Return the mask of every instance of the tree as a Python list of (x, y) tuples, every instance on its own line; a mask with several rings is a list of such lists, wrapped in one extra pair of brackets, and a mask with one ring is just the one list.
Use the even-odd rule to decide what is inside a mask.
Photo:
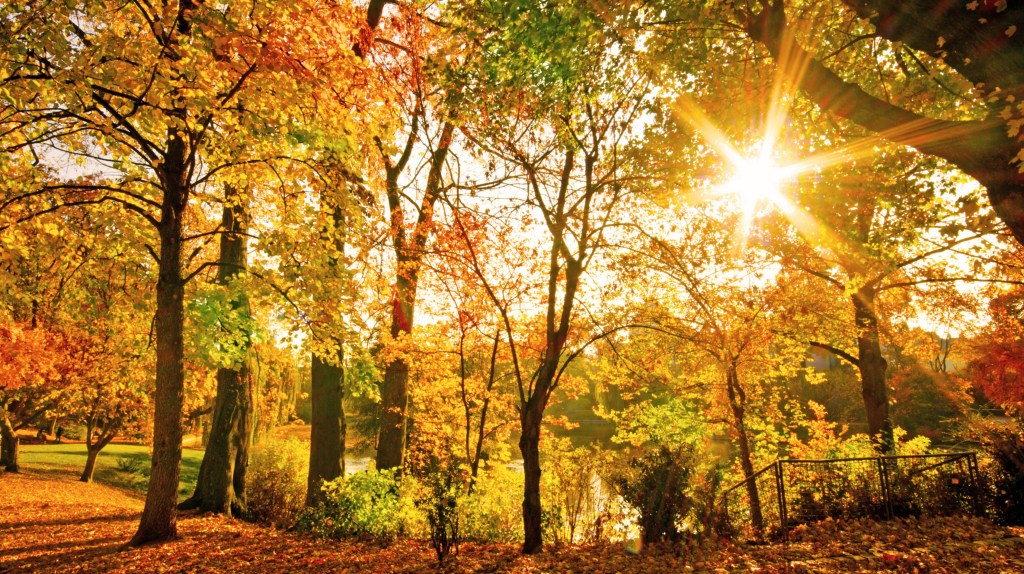
[[(735, 213), (720, 200), (702, 208), (692, 208), (673, 218), (676, 239), (663, 239), (656, 230), (642, 231), (632, 254), (623, 265), (650, 269), (667, 283), (661, 290), (660, 305), (650, 305), (638, 323), (684, 341), (699, 358), (677, 359), (690, 365), (682, 378), (700, 381), (701, 370), (716, 383), (699, 385), (722, 406), (739, 450), (738, 457), (748, 496), (752, 524), (759, 530), (764, 528), (761, 499), (754, 478), (753, 406), (772, 402), (771, 393), (761, 387), (770, 386), (779, 378), (794, 378), (801, 373), (807, 347), (778, 336), (777, 332), (788, 319), (778, 313), (794, 290), (792, 279), (778, 275), (771, 255), (760, 249), (737, 247), (733, 230), (741, 226), (742, 213)], [(649, 285), (645, 291), (658, 289)]]
[[(47, 416), (56, 423), (58, 414), (87, 422), (91, 413), (101, 417), (120, 400), (100, 388), (125, 389), (124, 395), (144, 395), (146, 388), (138, 377), (137, 367), (147, 364), (150, 356), (142, 337), (150, 326), (139, 311), (148, 302), (139, 284), (151, 280), (148, 273), (130, 260), (140, 253), (111, 209), (76, 210), (43, 215), (16, 228), (9, 228), (0, 233), (5, 249), (0, 260), (0, 288), (5, 293), (0, 312), (10, 330), (5, 346), (10, 354), (6, 359), (7, 379), (0, 387), (0, 400), (4, 405), (6, 443), (14, 445), (4, 450), (10, 455), (7, 466), (13, 470), (17, 467), (15, 430), (39, 424)], [(130, 418), (139, 414), (127, 405), (121, 412)]]
[[(938, 259), (956, 250), (966, 260), (991, 247), (983, 241), (985, 231), (965, 232), (964, 227), (981, 227), (982, 216), (965, 224), (957, 200), (951, 199), (953, 179), (936, 170), (929, 158), (886, 154), (862, 168), (854, 165), (819, 174), (814, 181), (801, 181), (797, 193), (799, 202), (814, 218), (815, 224), (791, 226), (782, 215), (776, 218), (783, 225), (770, 243), (785, 267), (804, 273), (813, 280), (823, 282), (836, 297), (849, 301), (850, 320), (829, 342), (826, 329), (807, 326), (812, 334), (811, 345), (830, 352), (852, 364), (858, 371), (869, 433), (885, 453), (893, 448), (889, 390), (889, 366), (883, 348), (883, 333), (890, 314), (904, 302), (894, 297), (898, 292), (938, 285), (981, 279), (975, 273)], [(950, 298), (935, 303), (949, 305)], [(836, 191), (824, 194), (821, 187)]]
[[(863, 66), (864, 60), (852, 60), (837, 70), (824, 65), (836, 52), (834, 46), (815, 45), (808, 24), (798, 18), (790, 22), (783, 0), (763, 0), (756, 9), (737, 8), (737, 18), (749, 37), (763, 45), (791, 80), (826, 111), (860, 125), (891, 141), (944, 159), (985, 185), (991, 206), (1019, 241), (1024, 242), (1024, 178), (1021, 174), (1022, 146), (1020, 141), (1021, 113), (1015, 106), (1024, 84), (1024, 49), (1018, 27), (1024, 27), (1024, 7), (1017, 4), (988, 0), (950, 3), (938, 7), (926, 1), (843, 0), (849, 8), (872, 24), (873, 30), (858, 31), (841, 51), (867, 39), (883, 38), (891, 42), (893, 52), (904, 52), (902, 45), (912, 49), (913, 66), (902, 65), (893, 86), (898, 94), (900, 79), (919, 73), (918, 66), (934, 78), (945, 65), (974, 85), (975, 94), (957, 94), (972, 103), (967, 114), (903, 104), (877, 87), (860, 80), (850, 81), (854, 66)], [(813, 45), (803, 49), (801, 42)]]
[(517, 179), (512, 188), (521, 191), (509, 210), (519, 225), (546, 239), (537, 247), (537, 263), (544, 262), (536, 280), (542, 288), (528, 294), (543, 318), (539, 325), (515, 325), (510, 310), (491, 289), (481, 267), (475, 268), (502, 320), (519, 397), (520, 448), (524, 461), (524, 553), (533, 554), (542, 548), (540, 440), (545, 409), (571, 361), (587, 347), (589, 338), (578, 309), (586, 270), (608, 246), (610, 231), (618, 220), (632, 190), (628, 185), (629, 148), (650, 98), (647, 79), (635, 69), (630, 47), (609, 33), (598, 16), (577, 5), (539, 7), (525, 4), (493, 6), (484, 3), (472, 10), (474, 24), (493, 34), (480, 37), (483, 64), (467, 73), (467, 90), (480, 98), (473, 127), (474, 143)]
[(35, 396), (44, 392), (46, 379), (53, 368), (52, 356), (49, 352), (51, 339), (45, 329), (33, 328), (26, 329), (23, 325), (9, 323), (0, 325), (0, 407), (0, 463), (6, 472), (19, 472), (18, 460), (19, 440), (16, 431), (41, 415), (45, 408), (32, 407), (38, 400)]
[[(234, 133), (286, 133), (292, 118), (302, 115), (299, 76), (313, 84), (319, 72), (335, 79), (351, 77), (352, 59), (328, 56), (341, 39), (351, 35), (343, 9), (272, 2), (222, 7), (188, 1), (161, 7), (113, 4), (97, 0), (85, 0), (75, 3), (4, 6), (2, 48), (5, 58), (3, 107), (5, 126), (19, 134), (9, 149), (14, 151), (46, 145), (57, 155), (88, 158), (99, 174), (4, 188), (3, 209), (15, 222), (68, 206), (113, 202), (150, 224), (158, 239), (150, 249), (158, 268), (154, 330), (156, 337), (156, 376), (153, 463), (147, 499), (133, 545), (176, 536), (176, 501), (181, 455), (185, 285), (189, 277), (186, 244), (198, 238), (187, 233), (188, 209), (193, 194), (231, 165), (259, 163), (281, 155), (278, 138), (234, 138)], [(309, 52), (322, 49), (314, 59)], [(19, 210), (6, 210), (17, 202)]]
[(975, 355), (967, 365), (967, 374), (975, 386), (981, 390), (988, 399), (1013, 413), (1019, 413), (1024, 405), (1024, 324), (1024, 297), (1019, 287), (993, 297), (988, 308), (993, 320), (991, 327), (970, 343)]
[[(420, 273), (434, 229), (435, 207), (445, 188), (444, 170), (455, 139), (459, 113), (458, 89), (440, 84), (431, 72), (438, 67), (435, 57), (452, 58), (452, 53), (441, 50), (443, 32), (425, 17), (409, 13), (397, 15), (402, 22), (388, 52), (381, 51), (379, 65), (391, 72), (395, 100), (401, 112), (400, 132), (406, 141), (398, 147), (379, 139), (375, 142), (381, 163), (395, 269), (390, 330), (392, 341), (411, 336), (415, 324), (415, 312)], [(410, 366), (400, 353), (385, 365), (381, 389), (380, 415), (376, 463), (376, 469), (399, 469), (403, 466), (406, 441)], [(454, 59), (459, 60), (462, 55), (455, 53)]]
[(244, 491), (249, 448), (252, 441), (255, 393), (249, 362), (252, 324), (246, 291), (248, 212), (249, 196), (231, 185), (226, 185), (221, 225), (217, 281), (226, 291), (227, 297), (217, 319), (220, 328), (218, 346), (224, 348), (216, 374), (217, 388), (213, 409), (210, 436), (204, 454), (193, 495), (178, 506), (183, 509), (199, 508), (204, 511), (240, 515), (245, 513)]

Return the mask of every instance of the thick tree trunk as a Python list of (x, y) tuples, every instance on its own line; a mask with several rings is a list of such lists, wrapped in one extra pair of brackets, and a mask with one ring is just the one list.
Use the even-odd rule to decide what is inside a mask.
[(15, 431), (7, 414), (6, 404), (0, 407), (2, 411), (2, 417), (0, 417), (0, 466), (3, 466), (6, 472), (19, 472), (19, 467), (18, 463), (20, 440)]
[(171, 135), (161, 175), (164, 190), (159, 227), (161, 244), (158, 263), (159, 275), (156, 292), (155, 336), (156, 340), (156, 371), (152, 462), (149, 486), (139, 527), (129, 544), (136, 545), (176, 538), (177, 497), (183, 434), (182, 417), (184, 384), (183, 358), (184, 290), (181, 262), (183, 227), (182, 217), (188, 200), (188, 189), (186, 184), (185, 145), (181, 138)]
[[(217, 370), (217, 389), (209, 435), (195, 490), (192, 496), (180, 505), (181, 509), (198, 508), (209, 512), (240, 515), (245, 512), (244, 492), (249, 446), (251, 442), (253, 409), (253, 383), (248, 361), (248, 343), (243, 343), (237, 368), (222, 367)], [(247, 209), (244, 200), (234, 187), (226, 186), (225, 191), (225, 204), (223, 208), (218, 282), (225, 286), (232, 286), (232, 282), (247, 271), (246, 245)], [(245, 313), (249, 304), (243, 291), (235, 295), (231, 303), (231, 310)]]
[(862, 393), (868, 424), (868, 432), (883, 453), (891, 453), (894, 449), (892, 427), (889, 416), (888, 395), (886, 375), (887, 363), (882, 354), (879, 336), (878, 320), (875, 309), (875, 291), (869, 287), (859, 289), (852, 297), (855, 313), (855, 324), (857, 329), (858, 357), (858, 364), (862, 385)]
[(210, 436), (200, 469), (195, 491), (191, 497), (178, 506), (182, 509), (200, 508), (204, 511), (232, 515), (238, 515), (244, 512), (244, 479), (251, 433), (252, 402), (251, 375), (248, 365), (244, 364), (238, 369), (220, 368), (217, 372), (217, 396), (213, 414)]
[(740, 383), (737, 368), (731, 364), (727, 369), (727, 392), (734, 419), (734, 427), (737, 433), (737, 440), (740, 452), (740, 462), (746, 485), (750, 508), (752, 524), (757, 532), (764, 532), (764, 523), (761, 499), (756, 483), (752, 478), (755, 472), (753, 464), (751, 451), (745, 424), (745, 394)]
[(311, 377), (311, 404), (312, 408), (311, 423), (310, 458), (307, 485), (306, 506), (315, 506), (323, 500), (322, 484), (342, 476), (344, 471), (345, 439), (346, 428), (343, 408), (344, 382), (343, 353), (340, 347), (333, 359), (337, 364), (328, 363), (315, 354), (312, 358)]
[[(381, 388), (381, 409), (376, 466), (378, 470), (401, 468), (404, 463), (407, 423), (409, 364), (402, 358), (397, 358), (386, 365)], [(408, 276), (418, 271), (419, 259), (411, 262), (400, 261), (400, 267), (392, 313), (391, 336), (396, 339), (403, 334), (408, 335), (411, 331), (413, 326), (417, 285), (415, 277)], [(403, 266), (415, 265), (417, 269), (401, 270)]]
[(524, 497), (522, 505), (524, 532), (524, 539), (522, 550), (523, 554), (536, 554), (542, 549), (542, 508), (540, 494), (541, 467), (539, 457), (539, 445), (544, 406), (541, 396), (536, 393), (523, 409), (520, 417), (521, 431), (519, 446), (523, 458), (524, 470)]

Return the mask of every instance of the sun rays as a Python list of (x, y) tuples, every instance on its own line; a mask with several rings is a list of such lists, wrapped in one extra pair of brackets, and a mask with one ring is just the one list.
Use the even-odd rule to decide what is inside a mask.
[(844, 240), (800, 205), (795, 198), (801, 176), (820, 172), (829, 168), (872, 157), (878, 153), (882, 141), (876, 137), (858, 138), (855, 142), (799, 157), (784, 139), (786, 128), (790, 121), (791, 105), (795, 98), (793, 90), (808, 65), (802, 51), (789, 49), (793, 38), (787, 38), (780, 53), (771, 88), (768, 92), (768, 108), (758, 123), (761, 127), (760, 132), (747, 150), (735, 142), (708, 115), (703, 108), (687, 95), (682, 93), (676, 100), (674, 112), (677, 119), (690, 125), (724, 162), (724, 180), (707, 183), (707, 187), (695, 194), (695, 200), (729, 197), (740, 214), (739, 224), (734, 233), (734, 243), (739, 251), (744, 249), (749, 241), (756, 218), (771, 209), (783, 215), (805, 239), (815, 245), (834, 248), (849, 247)]

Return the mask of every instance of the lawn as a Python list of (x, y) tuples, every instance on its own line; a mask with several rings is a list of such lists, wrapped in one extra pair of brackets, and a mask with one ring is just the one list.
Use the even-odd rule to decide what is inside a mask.
[[(96, 482), (144, 494), (149, 482), (150, 454), (148, 448), (143, 445), (114, 443), (103, 449), (98, 458), (94, 478)], [(86, 462), (86, 447), (83, 443), (68, 442), (60, 444), (21, 445), (19, 463), (27, 471), (79, 478)], [(181, 472), (179, 484), (179, 498), (183, 499), (193, 492), (204, 451), (192, 449), (183, 449)]]

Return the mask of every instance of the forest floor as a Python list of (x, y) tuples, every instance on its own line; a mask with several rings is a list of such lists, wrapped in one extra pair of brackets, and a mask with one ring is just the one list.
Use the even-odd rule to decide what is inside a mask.
[(0, 475), (0, 572), (369, 572), (380, 574), (395, 572), (598, 573), (661, 572), (953, 572), (1024, 573), (1024, 530), (999, 527), (981, 519), (945, 518), (883, 522), (858, 521), (848, 522), (829, 521), (796, 530), (789, 544), (733, 545), (725, 542), (697, 554), (648, 549), (630, 554), (622, 544), (552, 548), (536, 556), (521, 557), (514, 545), (465, 543), (444, 569), (437, 569), (434, 554), (426, 541), (400, 540), (387, 546), (359, 541), (318, 541), (305, 536), (211, 515), (184, 513), (178, 519), (179, 540), (140, 548), (124, 548), (136, 526), (142, 503), (137, 493), (95, 483), (80, 483), (71, 476), (31, 471)]

